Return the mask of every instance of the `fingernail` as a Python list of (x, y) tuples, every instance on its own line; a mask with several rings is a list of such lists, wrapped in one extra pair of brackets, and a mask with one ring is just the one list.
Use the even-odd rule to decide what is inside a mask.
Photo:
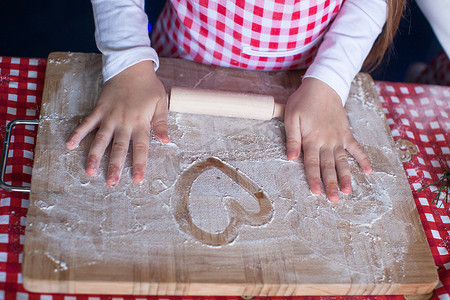
[(92, 176), (96, 174), (97, 172), (97, 161), (94, 159), (88, 159), (85, 170), (87, 174)]
[(348, 186), (346, 186), (342, 188), (342, 192), (346, 194), (350, 194), (352, 191), (352, 187), (347, 185)]
[(93, 166), (87, 166), (85, 170), (88, 175), (93, 176), (97, 173), (97, 169)]
[(141, 182), (144, 178), (144, 174), (143, 170), (139, 169), (135, 170), (134, 169), (132, 176), (133, 181), (137, 183)]
[(288, 150), (287, 152), (287, 156), (288, 160), (296, 160), (299, 156), (299, 155), (298, 151), (294, 150)]
[(91, 164), (88, 164), (85, 170), (88, 175), (92, 176), (96, 174), (97, 173), (97, 169), (94, 163), (89, 163)]
[(75, 148), (75, 142), (72, 140), (70, 140), (66, 142), (66, 148), (71, 149)]
[(119, 180), (119, 176), (116, 174), (110, 174), (107, 176), (106, 183), (107, 185), (112, 186), (116, 185), (117, 184)]
[(112, 164), (109, 166), (108, 173), (106, 180), (107, 185), (112, 186), (118, 183), (120, 179), (120, 168)]
[(338, 202), (339, 200), (339, 195), (337, 191), (332, 191), (329, 196), (330, 197), (328, 197), (331, 202)]
[(163, 137), (158, 136), (157, 137), (159, 141), (160, 142), (164, 144), (166, 144), (170, 142), (170, 138), (167, 136), (161, 136)]
[(316, 195), (320, 195), (321, 193), (321, 189), (316, 187), (317, 188), (311, 188), (312, 193)]

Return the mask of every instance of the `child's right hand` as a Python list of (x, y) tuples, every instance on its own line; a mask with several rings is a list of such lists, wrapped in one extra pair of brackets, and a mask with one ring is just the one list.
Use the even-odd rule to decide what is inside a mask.
[(80, 141), (92, 131), (98, 129), (89, 151), (85, 172), (91, 176), (97, 173), (101, 159), (110, 142), (113, 141), (106, 182), (110, 186), (117, 184), (124, 164), (130, 142), (132, 139), (133, 161), (132, 179), (137, 183), (143, 180), (147, 163), (150, 129), (152, 128), (155, 135), (162, 143), (169, 143), (167, 128), (167, 116), (168, 112), (167, 95), (163, 85), (154, 72), (153, 61), (143, 61), (126, 69), (105, 83), (102, 90), (95, 108), (74, 131), (66, 144), (67, 149), (73, 149), (79, 145)]

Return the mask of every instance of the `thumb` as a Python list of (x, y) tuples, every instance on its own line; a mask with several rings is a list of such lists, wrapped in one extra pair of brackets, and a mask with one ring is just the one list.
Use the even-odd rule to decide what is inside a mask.
[(300, 156), (301, 144), (302, 140), (301, 139), (300, 118), (297, 114), (291, 115), (293, 114), (286, 113), (285, 118), (286, 143), (287, 152), (287, 156), (288, 160), (296, 160)]
[(168, 135), (168, 129), (167, 122), (168, 110), (167, 101), (158, 101), (155, 110), (154, 115), (152, 121), (152, 128), (155, 135), (162, 143), (169, 143), (170, 139)]

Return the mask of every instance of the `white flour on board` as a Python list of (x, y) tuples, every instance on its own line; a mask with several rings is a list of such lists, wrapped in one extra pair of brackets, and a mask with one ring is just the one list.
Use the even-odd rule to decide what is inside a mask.
[[(40, 156), (49, 158), (55, 173), (50, 174), (47, 189), (48, 197), (34, 203), (47, 218), (27, 224), (45, 233), (49, 244), (59, 251), (72, 253), (69, 261), (57, 261), (60, 267), (70, 267), (71, 260), (92, 265), (107, 259), (144, 264), (151, 258), (164, 260), (165, 249), (179, 246), (206, 249), (210, 247), (181, 230), (175, 219), (177, 213), (171, 200), (177, 180), (189, 168), (209, 158), (214, 157), (241, 172), (267, 195), (271, 203), (273, 215), (269, 221), (257, 226), (244, 224), (239, 228), (237, 236), (231, 243), (210, 248), (217, 253), (224, 253), (233, 247), (247, 251), (262, 249), (274, 260), (266, 263), (277, 265), (277, 254), (265, 245), (273, 243), (282, 244), (294, 254), (284, 260), (289, 261), (314, 261), (323, 266), (337, 261), (336, 274), (343, 272), (363, 278), (374, 278), (379, 281), (390, 280), (384, 270), (391, 264), (398, 264), (405, 249), (401, 245), (408, 244), (410, 225), (392, 218), (392, 211), (399, 205), (393, 201), (397, 192), (397, 175), (392, 173), (392, 166), (399, 162), (385, 133), (376, 132), (385, 125), (369, 104), (358, 105), (349, 103), (348, 113), (353, 133), (371, 158), (374, 174), (364, 175), (354, 159), (350, 158), (353, 192), (349, 195), (342, 195), (338, 203), (332, 204), (323, 196), (314, 196), (307, 185), (302, 159), (292, 162), (285, 159), (284, 130), (282, 123), (276, 120), (268, 121), (242, 120), (185, 114), (169, 114), (169, 134), (172, 142), (164, 146), (152, 139), (146, 177), (142, 183), (136, 184), (131, 179), (131, 161), (129, 156), (119, 184), (113, 187), (106, 187), (105, 177), (109, 156), (103, 157), (98, 176), (90, 177), (83, 171), (89, 144), (89, 138), (75, 151), (64, 150), (65, 140), (80, 120), (74, 114), (72, 122), (58, 119), (57, 115), (43, 117), (41, 125), (50, 129), (59, 149), (46, 149)], [(257, 213), (260, 208), (257, 200), (218, 168), (210, 168), (196, 178), (191, 187), (188, 207), (193, 223), (206, 232), (219, 233), (231, 222), (225, 203), (233, 199), (237, 200), (248, 213)], [(359, 82), (354, 86), (352, 103), (364, 102), (365, 96)], [(403, 240), (394, 254), (385, 246)], [(36, 169), (32, 176), (44, 176), (43, 169)], [(386, 232), (390, 232), (389, 239), (379, 239)], [(379, 256), (389, 259), (382, 262), (378, 261)], [(61, 193), (72, 196), (61, 198)], [(350, 259), (354, 265), (346, 264)], [(368, 117), (361, 120), (361, 114)], [(385, 218), (389, 222), (379, 222)], [(257, 263), (249, 262), (250, 267)]]

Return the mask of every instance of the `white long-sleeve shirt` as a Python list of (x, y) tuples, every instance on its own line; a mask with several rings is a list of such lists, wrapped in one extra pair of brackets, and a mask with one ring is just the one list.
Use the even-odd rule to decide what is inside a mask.
[[(344, 105), (347, 98), (352, 80), (360, 69), (374, 42), (381, 31), (387, 17), (387, 6), (385, 0), (346, 0), (328, 30), (320, 37), (322, 40), (314, 60), (307, 69), (305, 77), (314, 77), (326, 83), (338, 93)], [(150, 60), (154, 62), (155, 69), (158, 69), (159, 62), (157, 53), (151, 46), (147, 28), (148, 20), (144, 10), (144, 0), (91, 0), (93, 7), (96, 26), (96, 40), (98, 48), (103, 54), (103, 71), (104, 81), (108, 80), (125, 69), (141, 61)]]
[(431, 1), (427, 0), (415, 0), (430, 24), (435, 34), (448, 57), (450, 57), (450, 0)]

